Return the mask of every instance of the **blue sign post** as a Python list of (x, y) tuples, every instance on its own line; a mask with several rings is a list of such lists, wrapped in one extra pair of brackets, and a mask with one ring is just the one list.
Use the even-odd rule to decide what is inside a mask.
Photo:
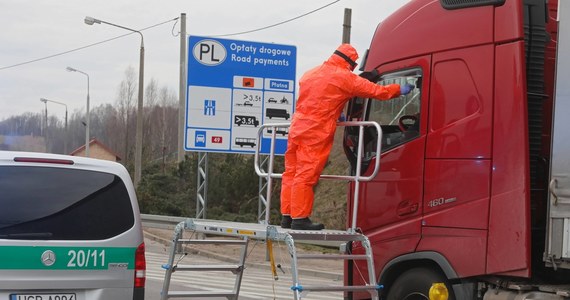
[[(295, 98), (296, 48), (293, 46), (191, 36), (188, 43), (188, 89), (186, 104), (185, 151), (214, 152), (254, 153), (259, 125), (270, 123), (281, 123), (289, 121), (294, 110)], [(277, 137), (275, 154), (282, 154), (286, 151), (287, 131)], [(269, 133), (263, 132), (261, 153), (269, 153)]]

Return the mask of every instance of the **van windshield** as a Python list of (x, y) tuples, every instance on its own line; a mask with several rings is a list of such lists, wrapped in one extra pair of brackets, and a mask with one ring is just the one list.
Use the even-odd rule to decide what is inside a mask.
[(0, 166), (0, 239), (79, 240), (95, 240), (111, 238), (134, 227), (134, 215), (128, 192), (124, 183), (117, 175), (93, 171), (46, 167), (4, 166)]

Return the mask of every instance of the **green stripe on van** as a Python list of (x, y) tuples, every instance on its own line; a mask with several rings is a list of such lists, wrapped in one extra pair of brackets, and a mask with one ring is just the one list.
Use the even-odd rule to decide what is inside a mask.
[(0, 269), (6, 270), (10, 269), (17, 270), (32, 270), (36, 269), (45, 270), (81, 270), (134, 269), (135, 254), (136, 248), (124, 247), (47, 247), (43, 246), (39, 247), (29, 246), (0, 246)]

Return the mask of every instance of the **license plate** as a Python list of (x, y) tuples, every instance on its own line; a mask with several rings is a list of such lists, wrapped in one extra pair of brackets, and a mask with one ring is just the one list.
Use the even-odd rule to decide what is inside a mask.
[(51, 293), (49, 294), (11, 294), (10, 296), (10, 300), (76, 300), (76, 294), (74, 293)]

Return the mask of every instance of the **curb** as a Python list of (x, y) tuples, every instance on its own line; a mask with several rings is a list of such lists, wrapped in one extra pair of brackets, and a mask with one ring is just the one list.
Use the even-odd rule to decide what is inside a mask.
[[(336, 281), (343, 281), (343, 274), (341, 273), (328, 272), (324, 271), (307, 269), (302, 268), (298, 268), (299, 275), (311, 276), (314, 277), (327, 278)], [(188, 247), (192, 249), (192, 254), (199, 255), (208, 258), (216, 259), (225, 262), (234, 262), (237, 260), (233, 257), (226, 256), (210, 251), (197, 249), (193, 247)], [(168, 239), (143, 230), (144, 237), (159, 243), (167, 247), (171, 247), (172, 241), (171, 239)], [(271, 268), (268, 262), (264, 264), (258, 263), (252, 263), (246, 262), (245, 265), (247, 267), (257, 268), (271, 271)], [(283, 276), (289, 277), (290, 273), (284, 275), (282, 271), (281, 273), (278, 273), (279, 277)]]

